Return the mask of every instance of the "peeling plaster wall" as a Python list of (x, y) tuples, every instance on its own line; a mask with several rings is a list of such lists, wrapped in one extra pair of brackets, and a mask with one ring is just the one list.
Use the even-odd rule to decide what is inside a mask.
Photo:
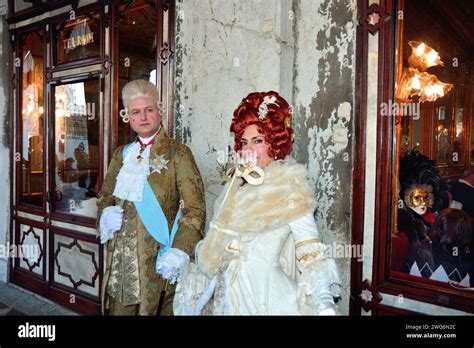
[[(318, 228), (326, 243), (341, 246), (350, 244), (351, 237), (352, 163), (354, 87), (355, 75), (355, 44), (356, 0), (302, 0), (295, 2), (296, 10), (296, 39), (294, 92), (295, 98), (295, 121), (297, 135), (293, 154), (299, 162), (308, 164), (310, 178), (315, 188), (318, 205), (315, 215)], [(337, 259), (344, 285), (343, 298), (339, 306), (341, 313), (348, 314), (350, 277), (350, 258), (346, 256)]]
[[(187, 144), (192, 150), (204, 179), (209, 221), (214, 200), (222, 188), (216, 169), (216, 161), (219, 155), (233, 141), (229, 129), (232, 113), (242, 98), (251, 91), (277, 90), (294, 106), (296, 139), (292, 154), (299, 162), (307, 165), (310, 172), (310, 179), (316, 191), (318, 206), (315, 216), (320, 233), (328, 244), (350, 245), (351, 219), (353, 107), (354, 103), (356, 0), (298, 0), (288, 1), (264, 0), (248, 1), (226, 0), (182, 0), (177, 2), (175, 106), (175, 132), (177, 139)], [(348, 314), (350, 271), (350, 257), (342, 257), (338, 259), (344, 286), (343, 298), (339, 305), (341, 314)]]
[(262, 91), (277, 90), (288, 100), (292, 101), (293, 57), (294, 53), (292, 26), (288, 14), (291, 9), (291, 0), (260, 0), (250, 1), (228, 0), (185, 0), (177, 2), (176, 15), (177, 19), (176, 28), (175, 131), (176, 138), (189, 146), (192, 150), (205, 182), (208, 217), (210, 217), (214, 200), (222, 188), (216, 167), (218, 159), (233, 142), (229, 128), (233, 111), (248, 93), (258, 90)]
[[(10, 99), (10, 68), (8, 65), (10, 53), (9, 36), (5, 20), (5, 16), (0, 16), (0, 68), (3, 73), (0, 76), (0, 187), (4, 188), (0, 197), (0, 245), (5, 245), (10, 237), (8, 235), (9, 229), (10, 183), (10, 119), (9, 101)], [(7, 282), (8, 265), (7, 260), (0, 257), (0, 281)], [(0, 7), (7, 6), (7, 0), (0, 0)]]

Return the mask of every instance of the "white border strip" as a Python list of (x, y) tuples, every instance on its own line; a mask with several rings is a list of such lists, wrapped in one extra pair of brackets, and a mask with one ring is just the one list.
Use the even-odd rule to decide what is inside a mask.
[(381, 305), (384, 305), (397, 308), (399, 309), (403, 309), (419, 313), (431, 315), (468, 315), (472, 316), (473, 314), (454, 309), (449, 308), (440, 306), (403, 297), (396, 296), (389, 294), (383, 293), (379, 293), (382, 297)]
[(363, 261), (362, 280), (367, 279), (372, 280), (374, 237), (376, 178), (376, 158), (377, 136), (377, 117), (378, 113), (377, 102), (378, 80), (378, 47), (379, 35), (377, 34), (368, 36), (367, 91), (366, 129), (365, 166), (364, 224), (363, 243)]

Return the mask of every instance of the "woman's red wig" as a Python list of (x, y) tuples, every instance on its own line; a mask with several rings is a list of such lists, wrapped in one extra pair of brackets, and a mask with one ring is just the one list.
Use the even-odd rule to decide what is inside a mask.
[[(270, 144), (269, 156), (278, 159), (284, 159), (290, 151), (294, 137), (294, 132), (291, 126), (292, 118), (292, 111), (290, 105), (275, 91), (259, 92), (251, 93), (246, 97), (242, 101), (234, 112), (230, 129), (235, 135), (234, 142), (234, 150), (238, 152), (242, 149), (241, 139), (246, 127), (253, 124), (257, 125), (259, 130), (265, 137), (266, 143)], [(264, 97), (273, 98), (274, 102), (263, 103), (267, 106), (267, 111), (264, 117), (259, 117), (259, 109), (264, 101)]]

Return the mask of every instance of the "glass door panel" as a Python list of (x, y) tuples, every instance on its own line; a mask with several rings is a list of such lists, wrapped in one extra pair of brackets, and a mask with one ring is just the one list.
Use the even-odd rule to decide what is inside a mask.
[(98, 191), (99, 159), (99, 132), (100, 128), (99, 113), (100, 80), (98, 78), (85, 81), (54, 86), (54, 122), (55, 126), (54, 137), (54, 165), (55, 169), (54, 178), (54, 189), (55, 193), (53, 211), (95, 218), (97, 210), (96, 204)]
[(22, 46), (20, 51), (21, 59), (21, 93), (20, 97), (21, 113), (21, 148), (20, 203), (39, 207), (43, 207), (44, 185), (44, 163), (43, 159), (44, 147), (44, 103), (43, 86), (44, 64), (44, 37), (42, 32), (35, 32), (24, 37)]

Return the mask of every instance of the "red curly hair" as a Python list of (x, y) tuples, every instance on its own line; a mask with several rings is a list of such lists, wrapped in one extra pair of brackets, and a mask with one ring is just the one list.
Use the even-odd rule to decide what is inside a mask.
[[(234, 112), (230, 129), (235, 135), (234, 142), (234, 150), (238, 152), (242, 149), (241, 138), (247, 126), (255, 124), (258, 128), (260, 133), (265, 136), (265, 140), (270, 146), (268, 155), (273, 158), (280, 159), (284, 159), (290, 151), (294, 137), (294, 132), (291, 126), (292, 118), (292, 111), (290, 105), (275, 91), (267, 92), (254, 92), (245, 97)], [(267, 96), (270, 98), (275, 97), (275, 103), (266, 103), (268, 110), (264, 119), (259, 119), (259, 107)]]

